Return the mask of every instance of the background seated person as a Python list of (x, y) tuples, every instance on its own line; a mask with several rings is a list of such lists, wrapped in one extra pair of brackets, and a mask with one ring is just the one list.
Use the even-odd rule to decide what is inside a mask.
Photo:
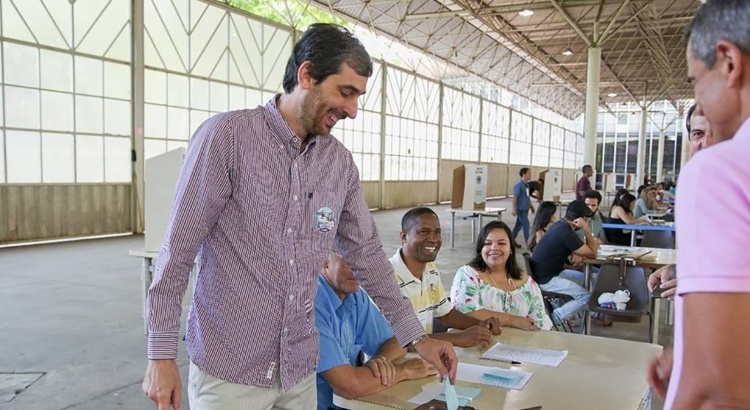
[(636, 218), (647, 217), (648, 213), (656, 210), (656, 203), (655, 199), (656, 193), (656, 188), (652, 186), (648, 186), (642, 190), (633, 210), (633, 217)]
[[(602, 197), (600, 193), (595, 190), (590, 190), (584, 196), (584, 202), (594, 214), (588, 222), (588, 223), (594, 237), (598, 239), (600, 243), (608, 243), (603, 227), (604, 219), (603, 215), (601, 213), (600, 208)], [(575, 231), (581, 239), (585, 242), (584, 232), (581, 230)]]
[(515, 248), (510, 241), (511, 231), (505, 223), (493, 220), (481, 229), (476, 244), (475, 255), (469, 264), (460, 268), (454, 277), (451, 293), (451, 300), (456, 309), (478, 319), (498, 318), (506, 326), (527, 330), (551, 329), (552, 323), (545, 310), (541, 291), (537, 283), (518, 267)]
[(402, 218), (402, 230), (400, 234), (402, 247), (390, 258), (402, 295), (410, 300), (417, 315), (428, 334), (433, 333), (433, 320), (437, 320), (446, 327), (462, 330), (462, 332), (436, 333), (431, 336), (437, 339), (446, 340), (459, 347), (488, 346), (492, 339), (492, 334), (500, 334), (502, 327), (499, 320), (492, 318), (482, 320), (468, 316), (452, 308), (441, 281), (441, 276), (434, 263), (442, 243), (441, 229), (439, 219), (431, 208), (419, 207), (408, 211)]
[[(315, 303), (315, 320), (320, 339), (319, 362), (317, 373), (317, 410), (339, 409), (332, 401), (334, 392), (344, 398), (351, 399), (375, 393), (404, 380), (418, 379), (436, 374), (436, 370), (427, 362), (420, 358), (404, 360), (405, 351), (396, 340), (388, 323), (373, 303), (341, 256), (331, 253), (325, 263), (318, 280), (318, 288)], [(363, 367), (355, 367), (361, 351), (373, 357)]]
[[(583, 310), (590, 297), (590, 293), (583, 287), (584, 281), (584, 273), (576, 270), (563, 269), (570, 255), (575, 255), (585, 258), (596, 258), (598, 250), (598, 240), (594, 237), (586, 220), (594, 215), (583, 201), (577, 200), (571, 202), (567, 208), (564, 218), (553, 224), (537, 246), (531, 258), (532, 275), (543, 291), (554, 292), (570, 296), (573, 299), (554, 310), (552, 320), (561, 323), (568, 318)], [(585, 242), (580, 239), (576, 233), (577, 230), (584, 230)], [(600, 322), (596, 324), (608, 324)]]
[[(625, 194), (620, 199), (620, 203), (612, 207), (610, 211), (609, 223), (614, 224), (632, 225), (645, 224), (651, 224), (646, 216), (639, 218), (635, 218), (632, 213), (635, 206), (636, 198), (631, 194)], [(610, 243), (625, 246), (630, 246), (631, 242), (631, 234), (621, 229), (607, 229), (607, 237)]]
[(529, 250), (533, 252), (533, 250), (538, 242), (543, 237), (550, 225), (558, 219), (557, 210), (557, 206), (554, 202), (546, 201), (541, 203), (537, 212), (531, 229), (532, 237), (531, 241), (529, 245)]

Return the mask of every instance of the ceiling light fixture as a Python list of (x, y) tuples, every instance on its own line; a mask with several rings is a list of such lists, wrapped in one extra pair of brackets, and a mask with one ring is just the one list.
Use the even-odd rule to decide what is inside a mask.
[(567, 56), (569, 56), (573, 54), (572, 50), (568, 49), (565, 49), (562, 53), (562, 55)]
[(608, 95), (607, 93), (608, 97), (612, 98), (617, 97), (618, 94), (616, 93), (608, 93)]
[(534, 13), (534, 11), (529, 9), (525, 9), (521, 11), (518, 14), (523, 17), (529, 17), (533, 15)]

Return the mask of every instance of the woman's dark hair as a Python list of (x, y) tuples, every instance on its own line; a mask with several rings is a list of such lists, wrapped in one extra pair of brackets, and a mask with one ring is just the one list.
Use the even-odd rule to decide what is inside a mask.
[(531, 233), (532, 237), (531, 242), (529, 245), (529, 249), (532, 250), (536, 245), (536, 233), (541, 229), (549, 225), (553, 214), (557, 211), (557, 206), (554, 202), (546, 201), (542, 202), (537, 210), (533, 225), (532, 224)]
[(632, 212), (631, 207), (631, 203), (635, 202), (636, 201), (636, 197), (629, 193), (624, 195), (623, 195), (620, 201), (617, 205), (623, 208), (623, 209), (626, 213), (631, 214)]
[(283, 81), (283, 88), (286, 93), (291, 93), (298, 84), (297, 74), (300, 66), (306, 61), (310, 62), (310, 74), (315, 81), (319, 83), (325, 80), (328, 76), (339, 73), (344, 62), (361, 76), (371, 77), (373, 70), (371, 58), (361, 42), (346, 28), (333, 24), (317, 23), (309, 26), (300, 39), (295, 45), (292, 54), (287, 63)]
[(518, 280), (522, 278), (522, 273), (516, 261), (516, 249), (511, 240), (512, 232), (508, 225), (503, 222), (497, 221), (491, 221), (480, 230), (476, 243), (474, 258), (469, 262), (469, 266), (478, 271), (488, 271), (488, 267), (482, 256), (482, 251), (485, 242), (490, 232), (497, 229), (503, 230), (507, 235), (509, 243), (510, 253), (505, 265), (506, 271), (510, 278)]
[(621, 199), (620, 199), (623, 195), (628, 194), (629, 194), (629, 190), (624, 188), (620, 188), (616, 193), (611, 205), (611, 207), (618, 206), (620, 205)]

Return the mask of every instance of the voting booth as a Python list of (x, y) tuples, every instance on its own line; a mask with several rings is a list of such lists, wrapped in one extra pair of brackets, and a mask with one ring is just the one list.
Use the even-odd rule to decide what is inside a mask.
[(158, 252), (162, 245), (176, 191), (177, 181), (186, 151), (184, 148), (179, 148), (145, 160), (145, 181), (144, 185), (145, 197), (144, 223), (145, 231), (145, 251)]
[(451, 208), (458, 209), (467, 209), (484, 210), (486, 205), (488, 167), (485, 165), (479, 165), (467, 164), (453, 169), (453, 183)]
[(539, 178), (542, 182), (542, 195), (543, 201), (559, 202), (562, 192), (562, 169), (547, 169), (549, 170), (542, 171)]

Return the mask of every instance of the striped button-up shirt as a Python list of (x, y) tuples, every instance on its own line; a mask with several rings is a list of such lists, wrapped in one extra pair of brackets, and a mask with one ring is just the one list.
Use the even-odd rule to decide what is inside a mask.
[(334, 248), (343, 256), (368, 292), (388, 318), (400, 343), (405, 344), (425, 333), (407, 301), (401, 296), (359, 184), (359, 174), (351, 154), (339, 141), (329, 136), (310, 137), (305, 147), (280, 115), (274, 98), (266, 106), (216, 115), (202, 124), (192, 138), (178, 181), (176, 194), (163, 246), (157, 259), (153, 282), (148, 295), (148, 359), (174, 359), (177, 355), (182, 298), (187, 288), (189, 273), (197, 254), (200, 268), (187, 321), (186, 343), (190, 359), (203, 371), (230, 382), (263, 387), (272, 387), (279, 371), (282, 388), (287, 389), (315, 372), (318, 358), (318, 335), (315, 327), (314, 306), (318, 274), (329, 251)]

